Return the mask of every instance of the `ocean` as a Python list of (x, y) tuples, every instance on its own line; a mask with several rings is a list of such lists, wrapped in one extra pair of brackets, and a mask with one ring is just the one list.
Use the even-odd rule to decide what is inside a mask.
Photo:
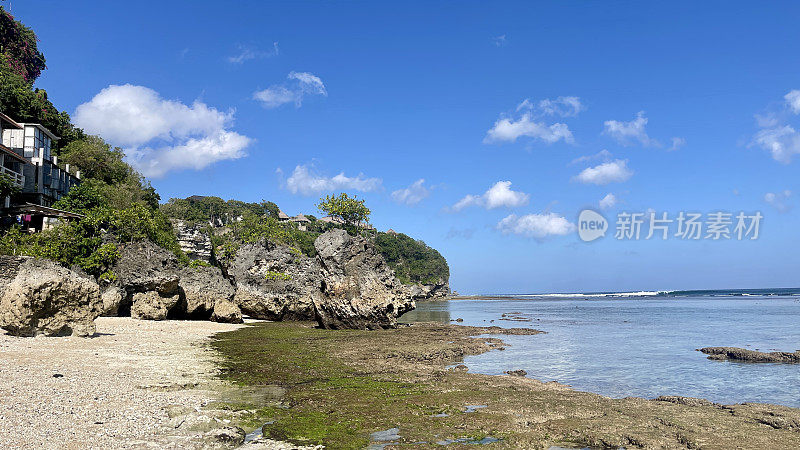
[(554, 294), (500, 295), (441, 301), (417, 302), (417, 309), (402, 316), (401, 322), (430, 321), (450, 322), (460, 318), (459, 324), (479, 326), (531, 327), (548, 333), (530, 336), (504, 336), (503, 340), (511, 345), (504, 351), (494, 351), (466, 358), (465, 363), (471, 372), (499, 375), (508, 370), (524, 369), (529, 377), (544, 381), (554, 380), (580, 390), (617, 398), (632, 396), (651, 398), (661, 395), (677, 395), (703, 398), (720, 403), (760, 402), (800, 407), (800, 364), (773, 364), (712, 361), (695, 349), (711, 346), (731, 346), (763, 351), (794, 351), (800, 348), (800, 288), (787, 289), (718, 290), (708, 291), (661, 291)]

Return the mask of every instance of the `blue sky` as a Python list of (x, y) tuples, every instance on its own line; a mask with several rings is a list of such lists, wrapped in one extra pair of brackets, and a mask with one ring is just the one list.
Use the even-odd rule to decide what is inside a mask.
[[(789, 2), (672, 2), (663, 5), (638, 2), (164, 2), (16, 1), (1, 3), (37, 33), (49, 66), (37, 83), (59, 108), (69, 111), (77, 124), (124, 148), (165, 199), (203, 193), (248, 201), (273, 200), (288, 213), (316, 213), (314, 204), (323, 194), (345, 190), (366, 198), (378, 229), (392, 228), (428, 242), (450, 261), (452, 287), (463, 293), (560, 292), (798, 286), (798, 172), (800, 145), (800, 57), (800, 5)], [(615, 240), (612, 233), (596, 242), (583, 243), (574, 231), (579, 211), (588, 207), (600, 210), (613, 225), (619, 212), (668, 212), (672, 219), (681, 211), (763, 213), (758, 240)]]

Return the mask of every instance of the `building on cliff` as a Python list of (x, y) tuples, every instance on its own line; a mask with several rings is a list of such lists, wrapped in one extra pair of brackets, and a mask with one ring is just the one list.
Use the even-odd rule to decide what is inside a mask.
[(53, 145), (59, 138), (42, 125), (33, 123), (19, 123), (4, 114), (0, 113), (0, 131), (2, 135), (2, 144), (0, 144), (0, 172), (11, 180), (20, 192), (12, 198), (8, 196), (0, 200), (0, 209), (4, 210), (4, 216), (14, 215), (23, 217), (26, 228), (41, 230), (48, 222), (65, 217), (65, 212), (51, 208), (52, 204), (68, 193), (70, 189), (80, 183), (80, 172), (71, 168), (69, 164), (59, 166), (58, 157), (51, 154)]

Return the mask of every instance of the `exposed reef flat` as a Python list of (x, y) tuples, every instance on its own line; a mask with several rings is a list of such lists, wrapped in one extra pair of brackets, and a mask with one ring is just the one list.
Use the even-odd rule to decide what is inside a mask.
[[(248, 386), (278, 385), (286, 391), (278, 405), (243, 400), (231, 408), (257, 411), (249, 420), (263, 424), (264, 436), (305, 445), (324, 445), (328, 448), (364, 448), (370, 445), (382, 448), (439, 448), (441, 442), (455, 446), (484, 443), (494, 448), (547, 448), (554, 445), (569, 448), (800, 448), (800, 409), (755, 403), (723, 405), (700, 399), (666, 396), (651, 400), (640, 398), (614, 399), (572, 389), (556, 382), (543, 383), (520, 375), (524, 367), (507, 367), (514, 375), (492, 376), (469, 373), (463, 357), (506, 347), (501, 333), (516, 334), (520, 331), (430, 323), (420, 323), (391, 330), (368, 331), (315, 329), (310, 323), (265, 323), (217, 335), (213, 345), (222, 355), (223, 378)], [(392, 441), (376, 441), (374, 435), (391, 429)], [(536, 330), (518, 329), (532, 335)]]
[(747, 362), (760, 363), (800, 363), (800, 350), (793, 352), (764, 352), (734, 347), (706, 347), (697, 350), (708, 355), (708, 359), (717, 360), (726, 360)]

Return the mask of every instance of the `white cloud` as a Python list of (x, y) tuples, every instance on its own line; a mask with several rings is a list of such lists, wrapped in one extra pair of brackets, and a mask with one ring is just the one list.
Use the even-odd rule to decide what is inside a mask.
[(501, 220), (497, 225), (497, 229), (506, 234), (513, 234), (540, 239), (550, 236), (565, 235), (574, 232), (576, 227), (565, 218), (555, 213), (548, 213), (544, 214), (530, 214), (519, 216), (512, 214)]
[(543, 122), (536, 122), (530, 112), (522, 115), (517, 121), (508, 118), (504, 118), (497, 120), (484, 139), (484, 143), (507, 142), (514, 142), (520, 137), (525, 136), (541, 140), (549, 144), (562, 140), (569, 143), (575, 142), (573, 136), (567, 125), (562, 123), (557, 123), (548, 125)]
[(605, 149), (604, 149), (599, 152), (593, 155), (587, 155), (576, 158), (571, 161), (570, 164), (571, 165), (577, 164), (590, 161), (595, 160), (609, 161), (613, 155), (612, 153)]
[(252, 47), (241, 45), (241, 44), (237, 46), (237, 53), (227, 58), (228, 62), (235, 64), (242, 64), (247, 61), (257, 59), (266, 58), (279, 55), (278, 43), (274, 42), (271, 50), (267, 51), (260, 50)]
[(603, 133), (608, 135), (623, 145), (630, 145), (636, 141), (640, 142), (643, 146), (658, 145), (657, 141), (651, 139), (647, 134), (645, 128), (649, 120), (644, 115), (644, 111), (640, 111), (634, 120), (626, 122), (622, 121), (610, 120), (604, 122), (604, 129)]
[(300, 88), (303, 92), (327, 96), (327, 91), (321, 79), (318, 77), (308, 72), (295, 72), (293, 71), (289, 73), (288, 78), (299, 82)]
[(773, 109), (755, 115), (756, 123), (760, 129), (753, 138), (749, 146), (757, 146), (769, 152), (773, 159), (784, 164), (789, 164), (795, 154), (800, 154), (800, 133), (788, 122), (792, 115), (787, 113), (786, 107), (795, 115), (800, 113), (800, 90), (793, 90), (784, 95), (785, 107), (778, 111)]
[(258, 91), (253, 94), (253, 98), (261, 102), (264, 107), (269, 108), (275, 108), (288, 103), (294, 103), (298, 109), (301, 105), (306, 95), (318, 95), (327, 96), (327, 90), (324, 84), (320, 78), (308, 72), (293, 72), (288, 73), (287, 79), (291, 80), (291, 85), (274, 85), (268, 88)]
[(302, 102), (302, 94), (298, 91), (294, 91), (282, 86), (275, 86), (254, 93), (253, 98), (262, 102), (263, 107), (274, 108), (284, 104), (294, 102), (299, 107)]
[(398, 190), (392, 192), (391, 197), (395, 202), (411, 206), (415, 205), (430, 195), (430, 190), (424, 186), (425, 180), (423, 179), (419, 179), (406, 188)]
[(528, 203), (529, 199), (529, 195), (523, 192), (511, 190), (511, 181), (498, 181), (482, 195), (467, 195), (457, 202), (450, 210), (457, 212), (471, 206), (480, 206), (489, 209), (493, 209), (501, 207), (515, 207), (522, 206)]
[(483, 143), (505, 142), (514, 142), (519, 138), (524, 136), (539, 139), (549, 144), (563, 140), (569, 143), (575, 142), (573, 136), (567, 125), (563, 123), (548, 124), (541, 120), (545, 116), (573, 117), (585, 109), (578, 97), (572, 96), (562, 97), (554, 99), (545, 99), (535, 103), (528, 99), (523, 100), (516, 108), (517, 113), (523, 112), (518, 118), (501, 116), (487, 133)]
[(800, 90), (792, 90), (783, 97), (794, 114), (800, 113)]
[(507, 39), (505, 34), (498, 36), (492, 38), (492, 42), (498, 47), (501, 47), (506, 45)]
[(286, 187), (292, 194), (312, 195), (321, 192), (327, 192), (351, 190), (365, 192), (378, 191), (381, 187), (382, 180), (378, 178), (368, 178), (361, 174), (355, 177), (348, 177), (342, 172), (335, 176), (329, 177), (312, 173), (306, 165), (297, 165), (290, 177), (286, 181)]
[(177, 101), (164, 99), (155, 91), (146, 87), (127, 84), (123, 85), (112, 85), (102, 90), (89, 101), (78, 106), (72, 116), (75, 124), (91, 134), (98, 134), (113, 144), (124, 147), (130, 163), (147, 177), (160, 177), (172, 170), (187, 169), (200, 170), (218, 161), (241, 158), (246, 155), (245, 148), (252, 143), (251, 139), (228, 129), (233, 120), (233, 111), (222, 112), (197, 100), (190, 106)]
[(615, 182), (623, 182), (630, 179), (634, 172), (627, 167), (627, 160), (622, 160), (618, 159), (613, 161), (607, 162), (594, 167), (590, 167), (585, 169), (573, 179), (582, 183), (591, 184), (603, 185)]
[(677, 150), (682, 147), (686, 144), (686, 140), (684, 138), (678, 137), (672, 137), (671, 140), (672, 144), (668, 151), (673, 151)]
[(167, 172), (177, 169), (189, 169), (200, 170), (216, 162), (223, 160), (240, 158), (246, 155), (243, 149), (250, 144), (251, 139), (231, 131), (222, 131), (211, 136), (198, 139), (192, 138), (179, 145), (159, 147), (146, 147), (127, 150), (130, 161), (138, 170), (147, 176), (157, 178), (164, 176)]
[(599, 202), (599, 207), (602, 209), (609, 209), (614, 207), (617, 203), (617, 199), (614, 194), (610, 193), (607, 194), (607, 195), (602, 198)]
[(784, 190), (783, 192), (775, 193), (770, 192), (765, 194), (764, 201), (772, 206), (782, 213), (788, 211), (791, 207), (789, 200), (793, 193), (789, 190)]
[(793, 155), (800, 153), (800, 134), (792, 127), (787, 125), (777, 127), (762, 129), (755, 136), (753, 142), (769, 152), (775, 160), (785, 164), (790, 163)]
[(538, 105), (540, 109), (544, 114), (551, 115), (557, 115), (563, 117), (575, 117), (582, 111), (586, 109), (577, 96), (561, 96), (554, 100), (548, 99), (541, 100)]

